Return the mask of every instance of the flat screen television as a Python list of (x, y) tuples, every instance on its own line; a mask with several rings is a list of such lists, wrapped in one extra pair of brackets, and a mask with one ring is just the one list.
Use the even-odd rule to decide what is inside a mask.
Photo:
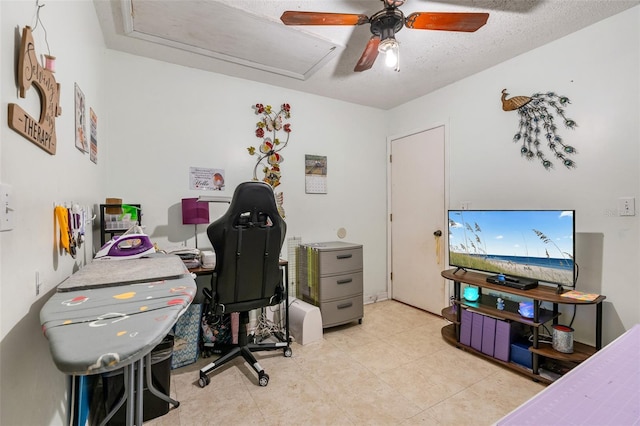
[(448, 210), (448, 221), (449, 264), (454, 267), (499, 274), (566, 286), (575, 287), (575, 211), (571, 210)]

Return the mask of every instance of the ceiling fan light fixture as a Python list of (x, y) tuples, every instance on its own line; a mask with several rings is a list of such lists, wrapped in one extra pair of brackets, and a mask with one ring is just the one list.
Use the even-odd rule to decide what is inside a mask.
[(385, 65), (390, 68), (394, 68), (395, 71), (399, 71), (399, 44), (394, 37), (390, 37), (381, 41), (378, 47), (378, 52), (385, 54)]
[(405, 0), (383, 0), (384, 4), (389, 7), (391, 7), (393, 8), (402, 6), (404, 4)]
[(399, 44), (395, 39), (395, 35), (405, 27), (410, 29), (467, 32), (474, 32), (486, 24), (489, 13), (437, 12), (413, 12), (407, 18), (399, 7), (404, 4), (406, 0), (381, 0), (385, 8), (375, 13), (369, 18), (364, 14), (285, 11), (280, 19), (286, 25), (358, 25), (369, 24), (369, 28), (372, 35), (354, 69), (355, 73), (371, 69), (379, 53), (384, 53), (387, 67), (392, 67), (399, 72)]

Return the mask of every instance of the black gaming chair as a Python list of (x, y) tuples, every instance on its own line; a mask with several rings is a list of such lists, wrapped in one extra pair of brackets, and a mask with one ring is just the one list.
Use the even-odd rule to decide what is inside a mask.
[(279, 261), (280, 252), (286, 231), (286, 224), (278, 213), (272, 188), (264, 182), (251, 181), (240, 184), (235, 191), (229, 208), (223, 216), (208, 226), (207, 233), (216, 254), (216, 265), (212, 276), (211, 289), (204, 289), (206, 314), (219, 316), (239, 311), (238, 345), (234, 345), (217, 359), (200, 370), (199, 386), (204, 387), (210, 383), (208, 374), (238, 356), (242, 356), (246, 361), (258, 374), (260, 386), (267, 386), (269, 378), (251, 352), (284, 348), (285, 357), (291, 356), (290, 342), (262, 343), (249, 343), (246, 328), (249, 321), (249, 311), (278, 304), (284, 300), (285, 293)]

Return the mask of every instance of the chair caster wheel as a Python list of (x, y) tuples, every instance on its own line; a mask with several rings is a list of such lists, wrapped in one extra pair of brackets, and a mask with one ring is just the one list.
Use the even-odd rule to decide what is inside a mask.
[(284, 349), (284, 357), (290, 357), (292, 356), (292, 352), (291, 348), (288, 347)]
[(203, 374), (202, 373), (199, 379), (199, 384), (201, 388), (203, 388), (207, 386), (210, 382), (210, 381), (209, 377)]
[(264, 373), (261, 373), (259, 376), (259, 385), (262, 387), (268, 386), (269, 378), (268, 374)]

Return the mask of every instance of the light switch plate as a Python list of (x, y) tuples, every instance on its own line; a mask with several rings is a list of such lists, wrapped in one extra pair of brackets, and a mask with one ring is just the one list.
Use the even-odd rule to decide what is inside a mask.
[(618, 210), (620, 216), (635, 216), (635, 197), (621, 197), (618, 201)]
[(11, 195), (12, 191), (12, 187), (7, 184), (0, 184), (0, 231), (8, 231), (13, 229), (14, 217), (14, 212)]

